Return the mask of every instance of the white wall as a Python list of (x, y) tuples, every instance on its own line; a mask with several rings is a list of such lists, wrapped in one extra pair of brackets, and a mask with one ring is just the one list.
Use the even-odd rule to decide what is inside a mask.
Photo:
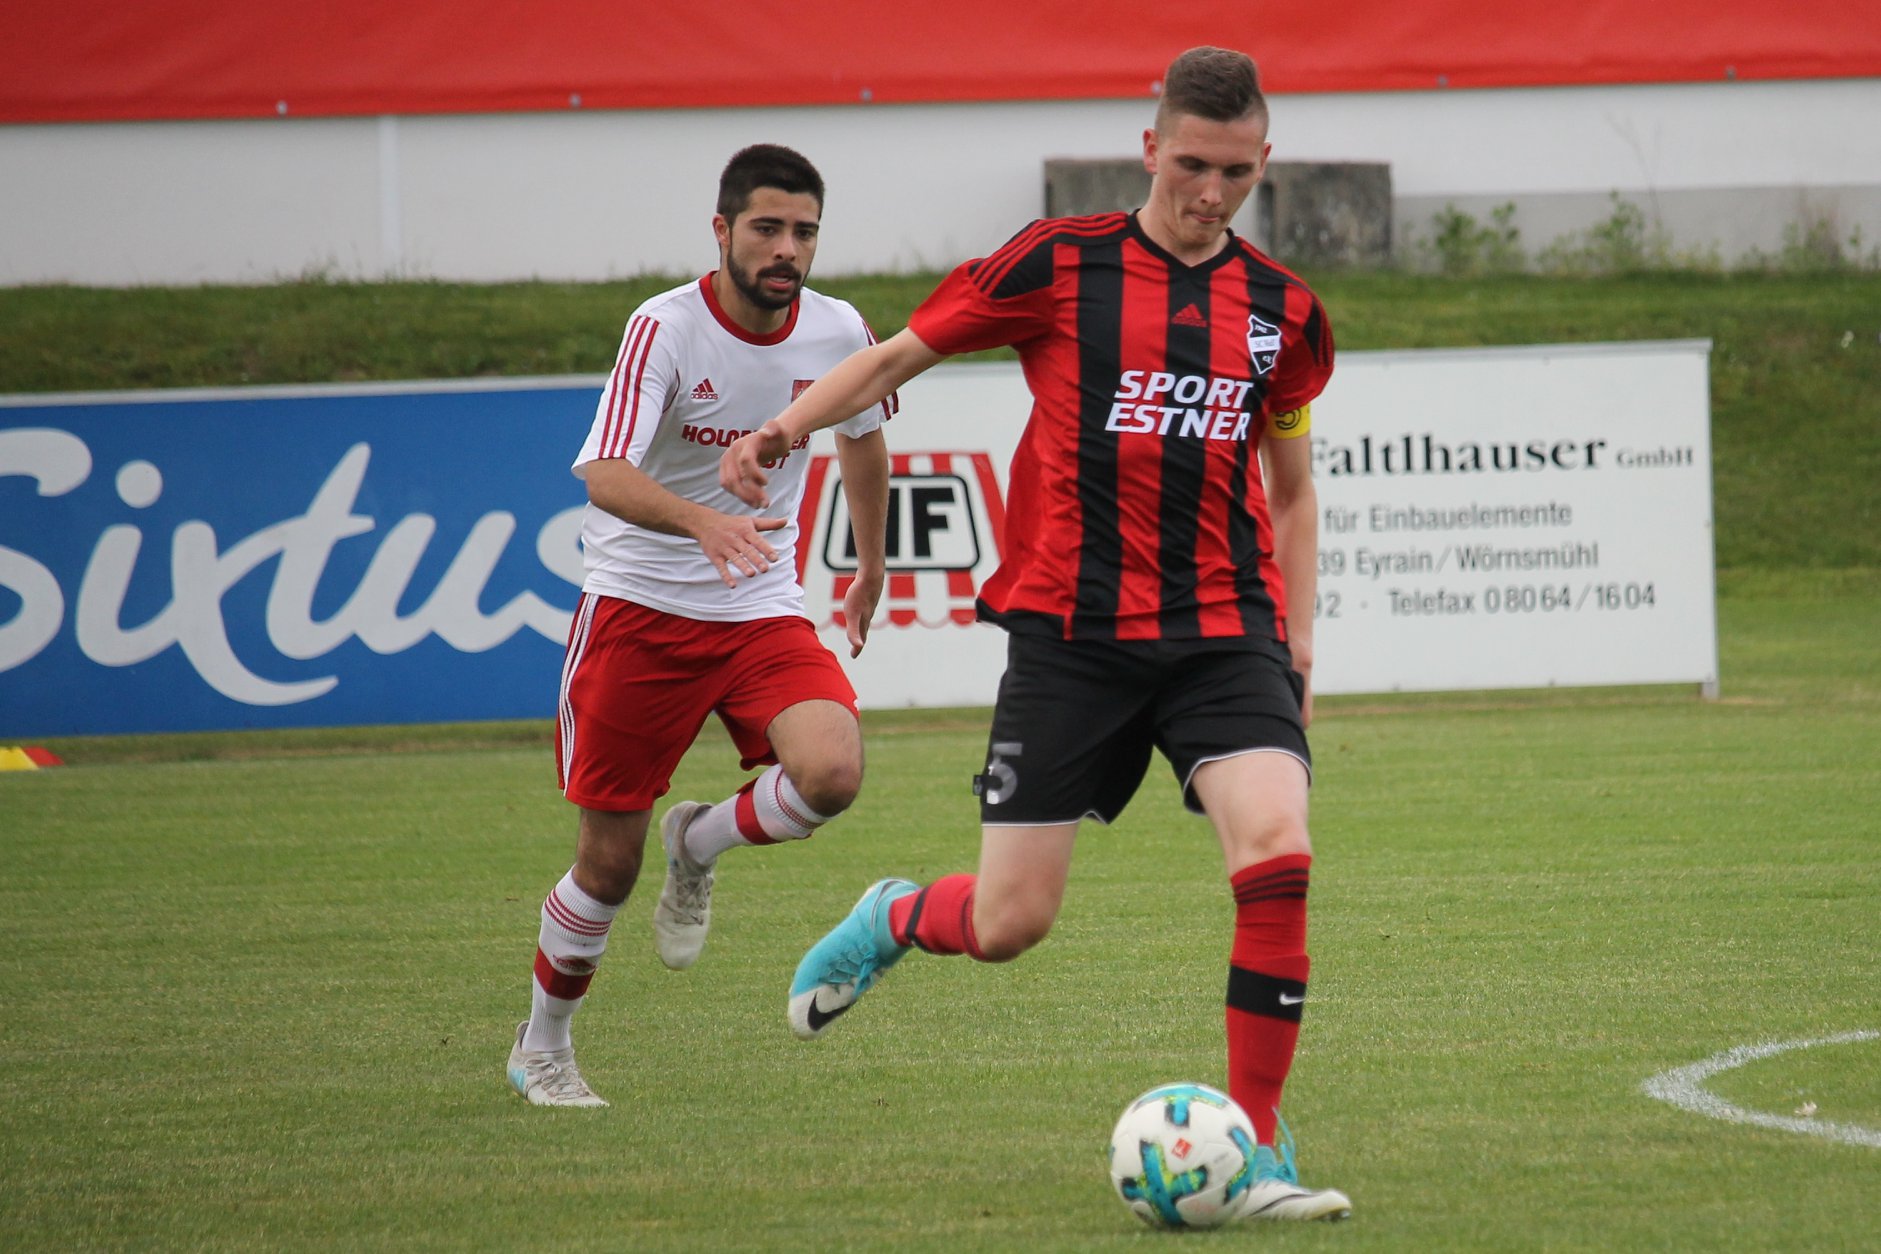
[[(715, 259), (708, 223), (718, 170), (740, 145), (765, 139), (797, 146), (821, 166), (830, 188), (819, 271), (826, 274), (939, 268), (989, 250), (1042, 210), (1042, 163), (1049, 157), (1117, 157), (1137, 152), (1150, 101), (1113, 101), (65, 125), (0, 127), (0, 285), (53, 282), (99, 285), (265, 282), (315, 269), (348, 277), (417, 276), (473, 281), (539, 278), (590, 280), (645, 272), (694, 273)], [(1881, 242), (1881, 79), (1287, 96), (1273, 100), (1275, 160), (1381, 160), (1391, 165), (1401, 234), (1448, 201), (1478, 207), (1513, 199), (1556, 231), (1599, 220), (1615, 190), (1661, 212), (1684, 246), (1718, 245), (1725, 257), (1781, 245), (1788, 204)]]

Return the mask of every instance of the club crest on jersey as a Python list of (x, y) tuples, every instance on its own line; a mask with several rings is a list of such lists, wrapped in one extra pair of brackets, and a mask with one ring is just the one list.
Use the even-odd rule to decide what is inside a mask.
[(807, 379), (797, 379), (792, 381), (791, 398), (793, 402), (805, 391), (812, 386), (815, 380)]
[(1250, 313), (1247, 340), (1251, 361), (1256, 377), (1265, 377), (1272, 369), (1281, 347), (1281, 337), (1279, 328), (1261, 318), (1258, 313)]

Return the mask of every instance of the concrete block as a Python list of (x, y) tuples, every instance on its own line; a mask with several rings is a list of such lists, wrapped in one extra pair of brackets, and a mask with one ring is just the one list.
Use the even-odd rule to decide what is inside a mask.
[(1108, 159), (1047, 159), (1044, 163), (1044, 217), (1062, 217), (1140, 208), (1146, 198), (1151, 180), (1140, 157)]
[(1258, 206), (1255, 245), (1289, 266), (1382, 266), (1390, 262), (1393, 234), (1391, 177), (1389, 164), (1333, 162), (1271, 162), (1255, 192)]

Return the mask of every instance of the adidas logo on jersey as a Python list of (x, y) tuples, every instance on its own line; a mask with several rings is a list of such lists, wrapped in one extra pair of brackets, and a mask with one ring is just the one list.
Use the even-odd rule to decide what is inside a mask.
[(720, 399), (709, 378), (704, 378), (691, 390), (690, 397), (693, 401), (716, 401)]
[(1199, 327), (1204, 327), (1208, 325), (1206, 318), (1195, 303), (1190, 303), (1171, 317), (1171, 325)]

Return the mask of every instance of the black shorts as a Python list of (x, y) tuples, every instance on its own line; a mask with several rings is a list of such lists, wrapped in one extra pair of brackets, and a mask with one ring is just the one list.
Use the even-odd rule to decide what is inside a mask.
[(1203, 810), (1191, 786), (1194, 770), (1206, 762), (1251, 751), (1274, 750), (1295, 756), (1311, 771), (1311, 759), (1301, 719), (1302, 679), (1285, 660), (1236, 642), (1069, 642), (1045, 636), (1012, 634), (994, 713), (986, 769), (974, 782), (984, 825), (1067, 824), (1090, 816), (1109, 824), (1121, 814), (1143, 780), (1153, 745), (1170, 761), (1191, 812)]

